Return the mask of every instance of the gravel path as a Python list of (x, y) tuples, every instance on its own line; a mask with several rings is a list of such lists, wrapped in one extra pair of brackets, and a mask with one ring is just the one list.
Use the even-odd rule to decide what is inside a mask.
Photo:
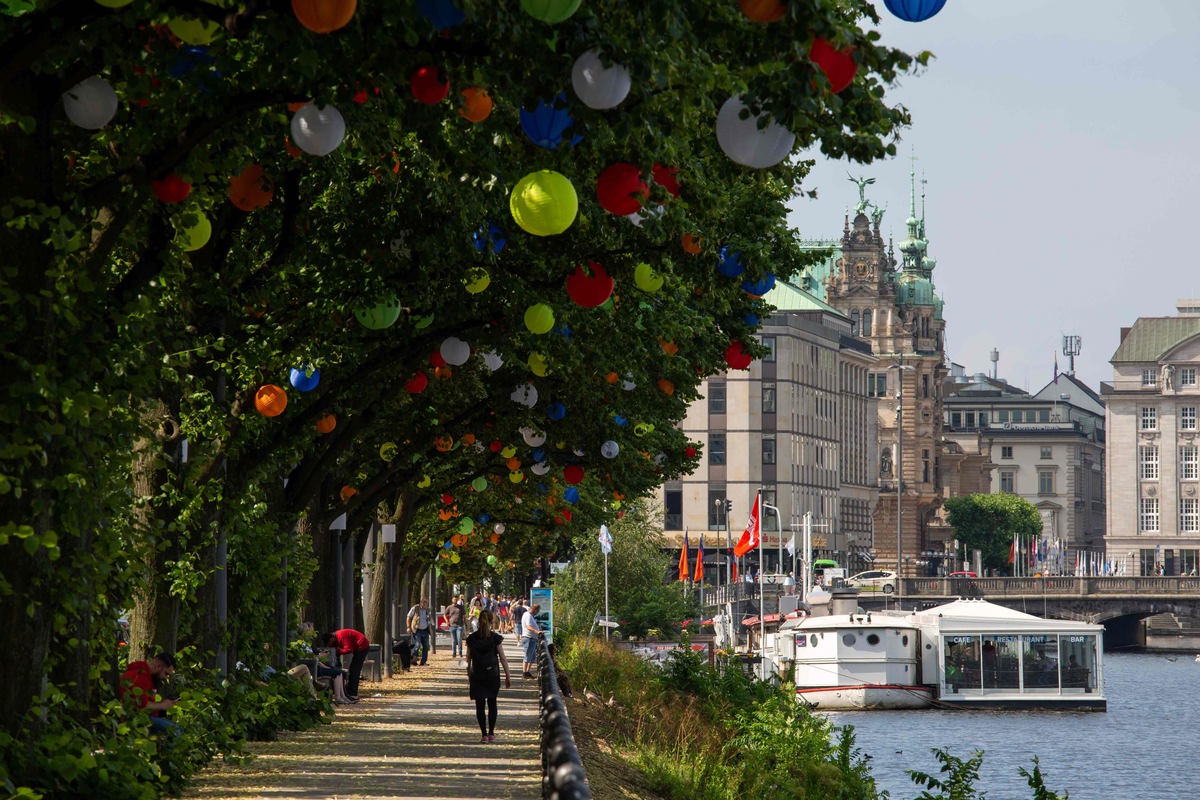
[(429, 798), (531, 800), (540, 796), (540, 768), (537, 681), (520, 679), (521, 655), (511, 636), (506, 636), (506, 653), (513, 677), (513, 689), (501, 691), (495, 744), (480, 744), (473, 702), (468, 698), (465, 672), (445, 647), (424, 666), (382, 683), (362, 682), (358, 705), (338, 707), (337, 719), (330, 725), (291, 734), (277, 742), (252, 744), (248, 749), (258, 757), (244, 766), (217, 765), (197, 775), (184, 797), (192, 798), (346, 800), (353, 798)]

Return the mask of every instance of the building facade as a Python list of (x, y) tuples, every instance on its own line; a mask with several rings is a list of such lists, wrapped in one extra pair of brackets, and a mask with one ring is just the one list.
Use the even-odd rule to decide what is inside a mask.
[(1131, 328), (1122, 328), (1120, 344), (1112, 358), (1113, 382), (1102, 384), (1101, 392), (1106, 402), (1109, 462), (1107, 473), (1107, 557), (1110, 562), (1128, 564), (1132, 574), (1191, 574), (1200, 567), (1200, 430), (1197, 423), (1200, 400), (1200, 300), (1180, 300), (1174, 317), (1140, 317)]
[[(1071, 374), (1061, 374), (1033, 395), (1000, 379), (978, 374), (950, 379), (946, 384), (944, 421), (947, 438), (960, 443), (964, 448), (977, 447), (986, 457), (988, 480), (977, 491), (1017, 494), (1038, 508), (1043, 524), (1042, 536), (1048, 551), (1061, 555), (1056, 569), (1070, 571), (1075, 563), (1074, 551), (1103, 551), (1106, 520), (1104, 489), (1106, 435), (1104, 402), (1095, 392)], [(961, 489), (954, 494), (971, 494)]]
[[(764, 322), (759, 334), (770, 355), (753, 363), (748, 371), (733, 371), (706, 380), (701, 399), (691, 405), (682, 427), (690, 439), (704, 443), (705, 461), (695, 474), (663, 485), (664, 528), (669, 544), (679, 548), (685, 529), (693, 547), (703, 535), (708, 564), (725, 558), (718, 550), (738, 540), (757, 491), (762, 490), (764, 503), (779, 509), (763, 514), (763, 563), (769, 572), (794, 566), (785, 546), (807, 512), (812, 514), (814, 554), (834, 558), (854, 569), (868, 565), (873, 507), (877, 499), (875, 401), (867, 391), (877, 360), (865, 344), (851, 336), (851, 320), (797, 286), (781, 281), (765, 298), (778, 310)], [(732, 513), (725, 512), (726, 499), (732, 502)]]

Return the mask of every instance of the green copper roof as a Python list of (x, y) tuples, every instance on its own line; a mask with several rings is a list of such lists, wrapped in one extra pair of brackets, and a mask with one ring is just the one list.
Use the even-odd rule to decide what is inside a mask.
[(1128, 362), (1151, 362), (1159, 360), (1162, 356), (1185, 341), (1200, 334), (1200, 317), (1144, 317), (1138, 319), (1111, 359), (1111, 363)]
[(810, 251), (815, 250), (827, 250), (831, 253), (828, 257), (804, 270), (792, 283), (822, 301), (826, 300), (825, 280), (835, 271), (837, 261), (841, 256), (840, 243), (834, 240), (804, 240), (800, 244), (802, 250)]
[(787, 281), (777, 280), (775, 286), (764, 296), (764, 300), (781, 312), (792, 311), (820, 311), (836, 314), (844, 318), (846, 316), (814, 295)]
[(899, 287), (897, 291), (897, 303), (903, 305), (931, 306), (935, 305), (933, 285), (930, 280), (916, 273), (906, 272), (899, 277)]

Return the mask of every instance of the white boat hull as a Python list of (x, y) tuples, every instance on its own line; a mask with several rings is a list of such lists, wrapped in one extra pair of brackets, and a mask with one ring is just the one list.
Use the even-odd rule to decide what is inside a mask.
[(932, 692), (928, 687), (900, 685), (846, 685), (829, 687), (801, 687), (796, 689), (797, 699), (815, 709), (826, 710), (898, 709), (919, 709), (929, 707), (932, 703)]

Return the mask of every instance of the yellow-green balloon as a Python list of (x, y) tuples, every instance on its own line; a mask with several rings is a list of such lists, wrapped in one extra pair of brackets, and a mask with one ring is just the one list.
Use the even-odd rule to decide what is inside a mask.
[(425, 474), (417, 483), (418, 488), (428, 488), (431, 484), (431, 477)]
[(453, 553), (449, 556), (452, 563), (457, 564), (461, 561), (461, 556), (457, 553)]
[(501, 456), (506, 459), (512, 458), (516, 455), (517, 449), (515, 445), (509, 445), (504, 447), (501, 451)]
[(519, 470), (515, 470), (510, 472), (509, 479), (513, 484), (519, 483), (524, 480), (524, 475), (523, 471)]
[(184, 250), (189, 252), (198, 250), (205, 246), (211, 238), (212, 230), (212, 224), (203, 213), (196, 212), (197, 221), (190, 226), (178, 232), (176, 240)]
[(114, 9), (123, 7), (130, 4), (133, 0), (96, 0), (97, 3), (103, 7)]
[(382, 460), (389, 462), (395, 458), (398, 450), (397, 445), (393, 442), (387, 442), (380, 446), (379, 454)]
[(521, 0), (521, 9), (531, 16), (541, 21), (552, 24), (558, 23), (572, 16), (580, 7), (582, 0)]
[(482, 492), (486, 490), (488, 483), (486, 478), (479, 476), (472, 481), (472, 488), (477, 492)]
[(469, 271), (467, 276), (464, 280), (465, 287), (468, 292), (472, 294), (477, 294), (482, 292), (487, 289), (490, 284), (490, 276), (487, 271), (481, 268), (476, 268)]
[(510, 211), (517, 224), (528, 233), (538, 236), (548, 236), (562, 233), (574, 222), (578, 211), (578, 199), (572, 183), (560, 173), (549, 170), (542, 170), (524, 176), (514, 187), (510, 196)]
[(167, 24), (170, 31), (179, 39), (189, 45), (205, 45), (211, 43), (221, 31), (220, 25), (213, 21), (176, 17), (169, 20)]
[(662, 287), (664, 281), (664, 277), (655, 272), (649, 264), (642, 262), (635, 269), (634, 277), (635, 285), (641, 290), (648, 293), (653, 293)]
[(528, 307), (524, 316), (524, 322), (528, 330), (535, 334), (546, 334), (553, 329), (555, 321), (553, 309), (548, 304), (540, 303)]
[(474, 522), (469, 518), (464, 517), (459, 521), (457, 528), (459, 533), (465, 536), (469, 535), (473, 532), (474, 526)]
[(551, 372), (546, 359), (542, 354), (534, 352), (530, 354), (527, 360), (528, 366), (534, 374), (540, 377), (545, 377)]

